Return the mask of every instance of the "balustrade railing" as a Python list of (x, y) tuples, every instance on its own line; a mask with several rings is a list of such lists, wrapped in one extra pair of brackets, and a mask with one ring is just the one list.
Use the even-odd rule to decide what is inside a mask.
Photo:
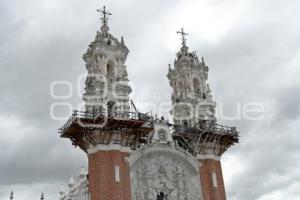
[(211, 121), (207, 121), (203, 120), (191, 125), (174, 125), (174, 131), (178, 133), (197, 133), (200, 131), (204, 131), (216, 133), (222, 135), (230, 135), (234, 137), (238, 137), (238, 133), (236, 129), (236, 127), (232, 127), (221, 125)]
[(147, 114), (137, 112), (121, 111), (108, 112), (103, 109), (101, 107), (97, 109), (92, 111), (82, 111), (74, 110), (72, 114), (67, 121), (59, 130), (60, 133), (64, 132), (64, 130), (70, 126), (76, 119), (87, 119), (96, 120), (100, 118), (110, 118), (120, 120), (135, 120), (148, 121), (152, 119), (152, 117)]

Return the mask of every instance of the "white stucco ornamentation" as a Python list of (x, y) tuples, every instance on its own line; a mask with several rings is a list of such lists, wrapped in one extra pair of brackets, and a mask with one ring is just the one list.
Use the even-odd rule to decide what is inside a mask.
[(67, 187), (67, 189), (63, 186), (59, 193), (60, 195), (60, 200), (88, 200), (89, 198), (88, 186), (87, 173), (85, 169), (83, 168), (82, 168), (79, 174), (75, 179), (75, 180), (71, 177)]
[(132, 194), (132, 200), (156, 200), (158, 195), (166, 195), (168, 200), (202, 200), (202, 192), (200, 183), (200, 179), (198, 171), (199, 169), (199, 165), (195, 157), (184, 151), (179, 146), (178, 148), (167, 144), (154, 143), (132, 152), (128, 160), (130, 165), (130, 170)]
[(200, 164), (195, 156), (191, 155), (191, 154), (175, 144), (171, 136), (169, 124), (162, 121), (158, 121), (154, 123), (154, 131), (148, 145), (142, 147), (130, 153), (128, 160), (130, 167), (130, 171), (132, 194), (132, 200), (156, 200), (158, 196), (163, 196), (170, 200), (202, 200), (202, 192), (200, 183), (199, 170)]
[(126, 59), (129, 51), (124, 42), (123, 36), (120, 41), (108, 32), (109, 30), (107, 22), (107, 18), (103, 18), (101, 29), (97, 34), (95, 39), (89, 46), (86, 52), (83, 56), (83, 60), (85, 61), (88, 74), (85, 83), (85, 94), (83, 95), (83, 99), (86, 103), (86, 110), (89, 111), (102, 107), (104, 111), (107, 111), (108, 115), (112, 115), (116, 113), (130, 110), (129, 103), (129, 95), (132, 90), (128, 83), (128, 76), (125, 64)]
[(207, 65), (206, 67), (203, 57), (200, 63), (196, 53), (197, 52), (189, 52), (189, 49), (186, 45), (186, 40), (184, 36), (187, 34), (183, 32), (179, 32), (182, 36), (182, 46), (180, 50), (177, 54), (174, 64), (173, 70), (170, 65), (167, 77), (173, 90), (172, 97), (172, 101), (173, 107), (170, 113), (173, 115), (175, 124), (184, 124), (189, 125), (200, 120), (211, 120), (215, 121), (215, 111), (216, 103), (213, 101), (211, 91), (209, 85), (207, 84), (208, 74), (209, 69)]

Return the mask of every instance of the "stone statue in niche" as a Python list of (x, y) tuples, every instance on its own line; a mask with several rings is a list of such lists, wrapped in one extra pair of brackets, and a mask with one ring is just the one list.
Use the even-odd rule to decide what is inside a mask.
[(176, 189), (173, 189), (170, 194), (170, 198), (173, 200), (178, 200), (178, 193)]
[(211, 91), (209, 84), (207, 84), (207, 92), (208, 94), (212, 92)]
[(152, 188), (148, 188), (147, 192), (145, 193), (147, 193), (147, 197), (146, 200), (156, 200), (157, 195), (156, 191)]
[(140, 167), (138, 168), (139, 170), (139, 175), (142, 176), (148, 175), (150, 172), (150, 171), (145, 163), (142, 163)]
[(128, 74), (126, 70), (124, 70), (122, 75), (121, 78), (122, 81), (128, 81)]
[(142, 191), (138, 191), (136, 194), (136, 199), (142, 200), (146, 200), (144, 194), (144, 192)]
[(207, 98), (212, 101), (212, 97), (213, 98), (209, 84), (207, 84)]

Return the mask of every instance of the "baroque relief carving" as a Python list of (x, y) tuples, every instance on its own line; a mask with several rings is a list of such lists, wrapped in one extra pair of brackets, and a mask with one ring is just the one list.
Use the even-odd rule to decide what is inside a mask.
[(202, 193), (198, 171), (199, 165), (195, 168), (196, 161), (187, 153), (185, 153), (173, 146), (157, 144), (151, 145), (133, 152), (129, 158), (132, 193), (132, 200), (153, 200), (162, 199), (157, 197), (163, 195), (164, 199), (171, 200), (202, 200)]

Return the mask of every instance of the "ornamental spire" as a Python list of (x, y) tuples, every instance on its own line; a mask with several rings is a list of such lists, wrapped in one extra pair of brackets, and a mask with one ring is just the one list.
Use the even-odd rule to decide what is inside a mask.
[(108, 33), (109, 28), (108, 25), (108, 18), (109, 20), (108, 16), (113, 14), (111, 13), (107, 10), (106, 11), (106, 7), (104, 5), (102, 10), (98, 9), (97, 12), (101, 13), (102, 17), (100, 18), (102, 21), (101, 31), (104, 33)]

